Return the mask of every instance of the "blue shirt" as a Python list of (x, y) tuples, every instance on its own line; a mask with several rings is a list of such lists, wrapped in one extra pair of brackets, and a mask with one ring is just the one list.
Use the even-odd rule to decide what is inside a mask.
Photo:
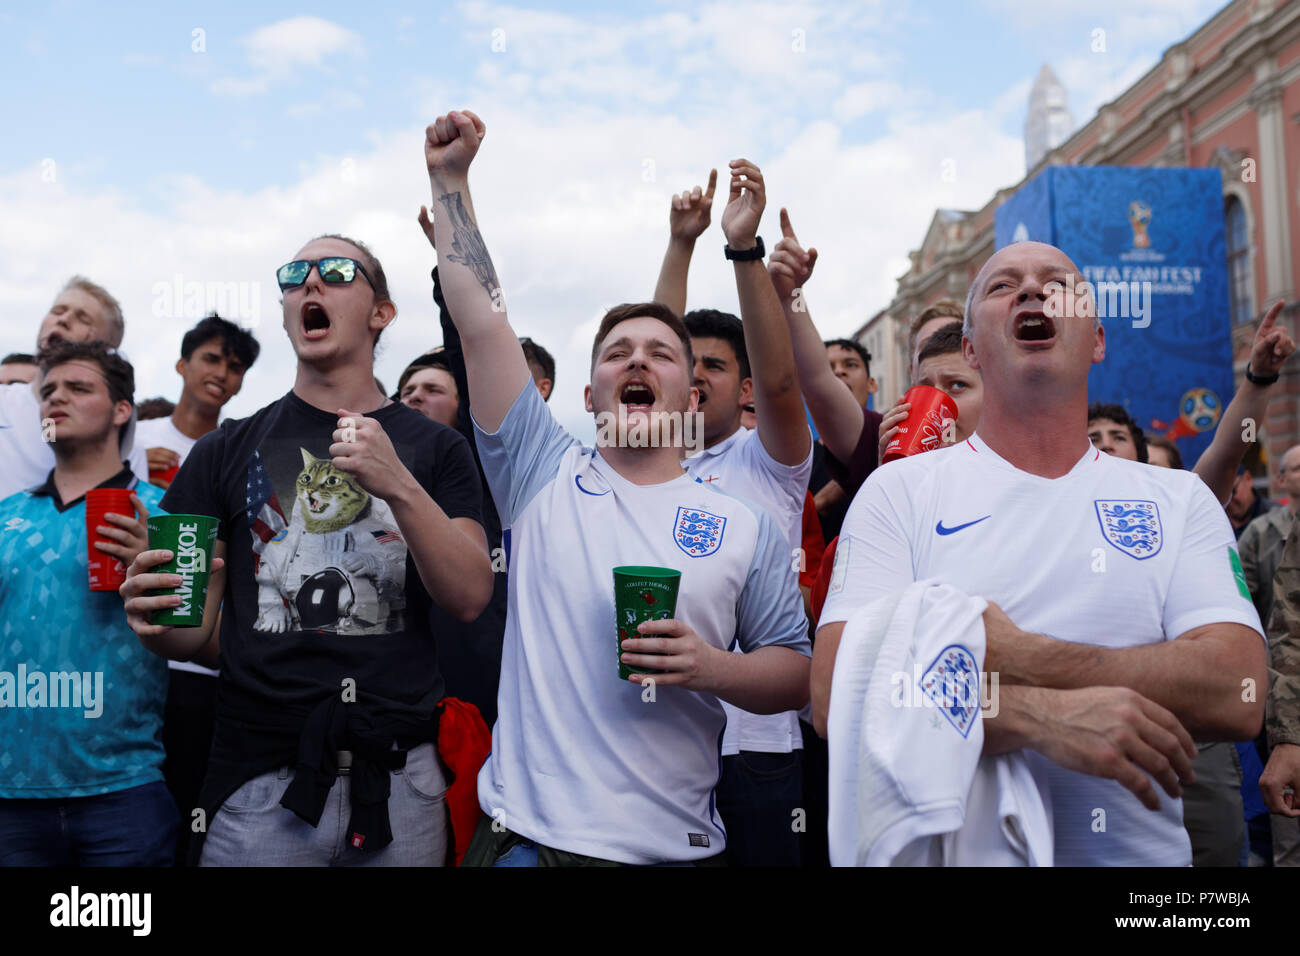
[[(0, 798), (61, 798), (99, 795), (163, 780), (161, 730), (168, 683), (167, 661), (146, 649), (128, 625), (121, 597), (115, 592), (89, 591), (84, 496), (69, 504), (61, 502), (51, 474), (44, 484), (0, 500)], [(152, 514), (160, 512), (161, 489), (137, 481), (127, 468), (98, 487), (132, 488)]]

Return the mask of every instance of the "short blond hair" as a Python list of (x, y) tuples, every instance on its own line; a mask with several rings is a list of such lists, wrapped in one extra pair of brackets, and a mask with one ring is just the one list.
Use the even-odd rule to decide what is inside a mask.
[(73, 275), (58, 292), (58, 296), (71, 289), (76, 289), (84, 292), (96, 300), (103, 309), (108, 326), (108, 342), (115, 348), (121, 345), (124, 335), (124, 321), (120, 303), (105, 289), (82, 275)]
[(961, 304), (951, 299), (941, 299), (926, 308), (912, 321), (909, 332), (909, 353), (915, 352), (917, 343), (916, 338), (920, 330), (926, 323), (939, 318), (951, 318), (960, 322), (963, 318), (964, 312)]

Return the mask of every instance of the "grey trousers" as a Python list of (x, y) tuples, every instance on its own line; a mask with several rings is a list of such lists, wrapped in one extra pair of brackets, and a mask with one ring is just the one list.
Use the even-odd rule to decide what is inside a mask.
[(341, 773), (331, 789), (318, 826), (314, 827), (278, 804), (293, 776), (289, 766), (252, 778), (230, 796), (212, 820), (203, 848), (200, 866), (441, 866), (446, 863), (450, 830), (445, 795), (447, 781), (432, 742), (410, 750), (405, 767), (391, 773), (388, 809), (393, 842), (381, 850), (358, 849), (349, 844), (347, 829), (350, 813), (350, 776)]

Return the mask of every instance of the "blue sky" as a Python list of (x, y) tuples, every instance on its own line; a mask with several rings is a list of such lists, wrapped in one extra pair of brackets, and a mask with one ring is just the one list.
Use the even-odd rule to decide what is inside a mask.
[[(428, 248), (413, 219), (428, 190), (420, 155), (423, 125), (439, 113), (466, 106), (479, 112), (491, 131), (470, 178), (484, 233), (497, 261), (513, 322), (553, 350), (560, 366), (554, 406), (561, 420), (589, 439), (592, 429), (580, 406), (591, 331), (603, 307), (650, 296), (662, 251), (670, 192), (704, 181), (709, 168), (743, 154), (763, 166), (771, 195), (762, 231), (775, 240), (777, 206), (787, 204), (801, 237), (823, 253), (808, 295), (814, 318), (827, 335), (848, 333), (887, 302), (936, 205), (974, 208), (1023, 175), (1022, 126), (1029, 85), (1043, 62), (1051, 62), (1065, 82), (1079, 124), (1221, 6), (1204, 0), (1068, 0), (1057, 4), (985, 0), (968, 3), (655, 3), (602, 11), (597, 3), (313, 4), (309, 10), (240, 3), (131, 5), (127, 14), (100, 4), (65, 3), (0, 13), (0, 78), (8, 91), (5, 146), (0, 152), (0, 350), (30, 349), (36, 323), (66, 276), (83, 271), (119, 295), (128, 317), (126, 348), (139, 368), (140, 394), (173, 394), (178, 384), (170, 368), (188, 319), (160, 305), (160, 288), (173, 282), (242, 283), (258, 301), (255, 329), (267, 350), (229, 412), (244, 415), (288, 390), (293, 362), (279, 325), (272, 271), (313, 234), (345, 231), (371, 243), (389, 271), (400, 315), (376, 368), (391, 385), (410, 356), (439, 341), (427, 290)], [(735, 308), (734, 286), (720, 254), (719, 204), (692, 271), (691, 304)], [(955, 161), (956, 181), (940, 179), (943, 160)], [(1105, 30), (1105, 53), (1090, 49), (1096, 29)]]

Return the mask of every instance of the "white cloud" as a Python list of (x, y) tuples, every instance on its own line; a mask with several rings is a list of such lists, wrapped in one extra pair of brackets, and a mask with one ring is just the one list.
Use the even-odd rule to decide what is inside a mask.
[(361, 51), (364, 45), (360, 36), (354, 32), (329, 21), (314, 16), (301, 16), (284, 20), (259, 28), (242, 41), (249, 63), (256, 70), (273, 75), (291, 72), (303, 67), (318, 67), (332, 54), (343, 52), (355, 55)]
[(360, 35), (328, 20), (312, 16), (301, 16), (275, 22), (259, 28), (239, 41), (252, 75), (220, 78), (210, 83), (210, 91), (219, 95), (244, 96), (266, 93), (274, 83), (287, 80), (306, 70), (327, 68), (329, 61), (341, 55), (356, 58), (364, 56), (365, 45)]
[[(553, 351), (559, 367), (552, 406), (562, 423), (589, 440), (595, 432), (582, 406), (592, 334), (605, 307), (650, 298), (666, 242), (670, 193), (703, 182), (712, 166), (724, 181), (710, 229), (697, 245), (690, 285), (690, 305), (737, 309), (733, 270), (721, 254), (726, 161), (744, 154), (763, 166), (770, 203), (760, 231), (774, 245), (779, 206), (788, 206), (800, 239), (822, 253), (808, 293), (815, 322), (826, 337), (849, 333), (891, 300), (908, 251), (918, 245), (936, 207), (978, 208), (1023, 174), (1020, 136), (1005, 133), (1007, 114), (1022, 110), (1030, 79), (1021, 79), (984, 109), (957, 111), (927, 99), (923, 110), (876, 74), (890, 28), (874, 4), (844, 13), (836, 4), (793, 7), (708, 5), (691, 14), (659, 13), (640, 19), (584, 18), (475, 3), (461, 7), (465, 31), (446, 40), (481, 45), (482, 53), (464, 76), (414, 78), (409, 97), (427, 120), (451, 107), (468, 105), (482, 116), (490, 132), (471, 175), (476, 209), (504, 287), (511, 322)], [(274, 270), (315, 234), (338, 231), (367, 241), (384, 263), (400, 317), (384, 336), (376, 371), (391, 388), (408, 360), (441, 340), (427, 278), (434, 256), (414, 219), (420, 204), (431, 202), (421, 154), (423, 124), (360, 135), (342, 155), (303, 155), (296, 181), (247, 191), (219, 189), (193, 176), (148, 185), (163, 207), (145, 212), (129, 197), (61, 175), (59, 184), (42, 184), (38, 165), (0, 179), (0, 316), (0, 350), (27, 350), (56, 288), (71, 272), (84, 272), (120, 296), (127, 314), (126, 348), (140, 368), (140, 395), (176, 395), (174, 363), (182, 333), (195, 321), (155, 315), (155, 285), (184, 280), (257, 284), (263, 355), (227, 412), (244, 416), (292, 387), (294, 360), (281, 325)], [(273, 49), (286, 71), (325, 68), (360, 42), (328, 42), (304, 51), (288, 31), (265, 32), (248, 59), (260, 72), (225, 82), (270, 86)], [(870, 113), (878, 122), (871, 140), (846, 140), (839, 124)], [(1088, 83), (1083, 62), (1064, 66), (1066, 83)], [(491, 53), (491, 30), (504, 29), (505, 52)], [(789, 35), (804, 28), (807, 49), (794, 53)], [(955, 180), (942, 177), (944, 160), (952, 160)]]
[(846, 123), (878, 111), (885, 110), (903, 105), (904, 101), (904, 92), (898, 84), (888, 81), (873, 81), (855, 84), (846, 88), (836, 100), (832, 108), (833, 117), (840, 123)]

